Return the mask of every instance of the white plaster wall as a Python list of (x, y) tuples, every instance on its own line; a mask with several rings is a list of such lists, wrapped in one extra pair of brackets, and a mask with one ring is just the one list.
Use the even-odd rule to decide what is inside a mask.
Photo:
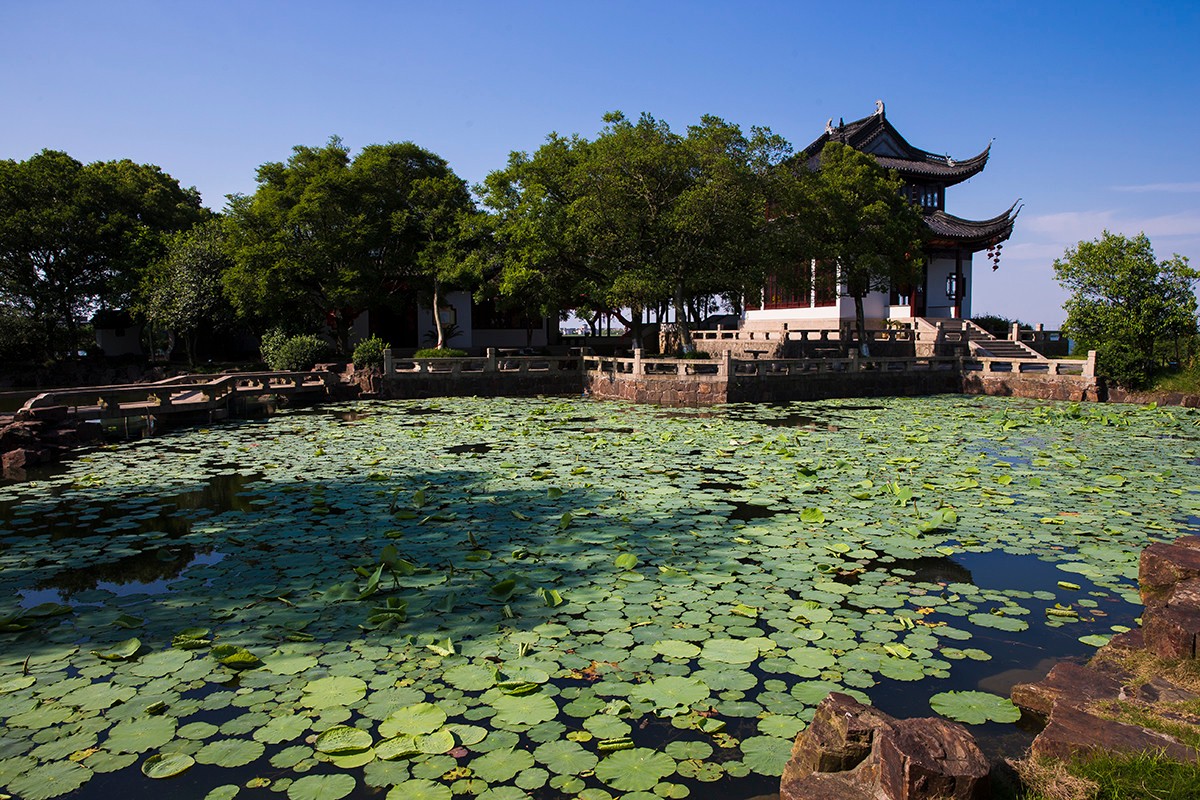
[(928, 267), (928, 275), (926, 287), (926, 316), (933, 318), (950, 318), (953, 314), (953, 303), (946, 297), (945, 286), (947, 277), (955, 271), (956, 262), (954, 258), (933, 258)]
[(133, 325), (123, 329), (120, 336), (115, 329), (103, 328), (96, 329), (95, 334), (96, 343), (104, 354), (111, 357), (130, 355), (141, 355), (143, 351), (140, 339), (141, 327), (137, 325)]
[[(461, 333), (446, 343), (448, 347), (463, 349), (474, 347), (471, 320), (471, 296), (468, 292), (455, 291), (445, 294), (441, 299), (442, 305), (454, 308), (457, 316), (456, 324)], [(427, 339), (427, 335), (436, 328), (430, 308), (423, 304), (418, 307), (418, 330), (419, 348), (433, 347), (436, 341)]]

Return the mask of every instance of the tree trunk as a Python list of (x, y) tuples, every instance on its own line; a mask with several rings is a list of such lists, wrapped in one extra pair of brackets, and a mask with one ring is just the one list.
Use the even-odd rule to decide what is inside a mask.
[(433, 283), (432, 303), (433, 307), (433, 316), (436, 335), (436, 342), (435, 347), (440, 350), (444, 348), (445, 344), (444, 331), (440, 314), (440, 281), (435, 279)]
[(869, 349), (866, 335), (865, 324), (864, 299), (862, 295), (855, 295), (854, 298), (859, 355), (863, 357), (869, 357)]
[(695, 347), (691, 337), (688, 321), (688, 310), (684, 295), (683, 282), (676, 282), (674, 297), (674, 303), (677, 329), (679, 334), (681, 349), (684, 354), (694, 353)]
[(633, 340), (633, 349), (642, 349), (643, 325), (643, 315), (641, 307), (637, 306), (631, 307), (630, 324)]

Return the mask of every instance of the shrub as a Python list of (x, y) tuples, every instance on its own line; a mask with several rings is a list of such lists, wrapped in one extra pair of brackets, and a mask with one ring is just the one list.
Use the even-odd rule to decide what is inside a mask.
[(673, 357), (678, 359), (695, 360), (699, 360), (708, 359), (712, 357), (710, 353), (700, 350), (694, 350), (690, 352), (677, 352)]
[(311, 334), (303, 334), (278, 341), (272, 337), (269, 349), (265, 344), (268, 338), (264, 336), (263, 356), (270, 369), (279, 370), (299, 370), (311, 368), (316, 362), (328, 357), (332, 351), (329, 344), (318, 336)]
[(1145, 357), (1133, 347), (1121, 341), (1108, 341), (1097, 346), (1097, 370), (1100, 374), (1124, 388), (1133, 390), (1145, 388), (1150, 384), (1153, 376), (1153, 364), (1146, 361)]
[(452, 348), (427, 348), (415, 351), (413, 358), (459, 358), (468, 356), (466, 351)]
[(352, 358), (353, 364), (356, 369), (370, 368), (381, 369), (384, 363), (384, 351), (390, 348), (390, 345), (373, 334), (370, 338), (360, 341), (355, 347)]
[(261, 338), (260, 345), (260, 354), (263, 362), (269, 365), (274, 362), (280, 349), (289, 338), (287, 334), (282, 330), (278, 328), (269, 329)]

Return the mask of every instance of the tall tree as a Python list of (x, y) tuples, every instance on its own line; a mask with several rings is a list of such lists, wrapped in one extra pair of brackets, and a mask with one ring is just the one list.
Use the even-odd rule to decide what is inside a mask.
[[(468, 192), (443, 159), (410, 142), (369, 145), (351, 161), (348, 149), (335, 136), (322, 148), (296, 146), (288, 163), (268, 163), (259, 168), (256, 194), (232, 198), (229, 209), (231, 246), (235, 266), (225, 274), (227, 291), (239, 313), (260, 323), (314, 329), (324, 320), (330, 321), (340, 351), (348, 352), (349, 327), (358, 313), (393, 299), (413, 281), (424, 281), (430, 262), (429, 251), (454, 232), (438, 225), (449, 217), (442, 205), (453, 202), (466, 211), (472, 206)], [(452, 200), (431, 188), (432, 182), (459, 187)]]
[(202, 331), (218, 328), (231, 322), (233, 311), (223, 293), (222, 275), (233, 265), (227, 250), (223, 221), (216, 218), (175, 234), (168, 241), (166, 256), (155, 263), (145, 276), (140, 292), (142, 297), (140, 309), (151, 325), (169, 333), (173, 342), (176, 336), (183, 341), (189, 365), (195, 365), (198, 338)]
[(0, 160), (0, 304), (37, 330), (35, 356), (46, 358), (73, 351), (80, 346), (78, 329), (100, 306), (119, 307), (127, 304), (144, 268), (164, 251), (166, 238), (171, 232), (187, 228), (205, 216), (195, 189), (185, 189), (156, 166), (136, 164), (128, 160), (85, 165), (62, 152), (46, 150), (23, 162)]
[(1064, 305), (1068, 315), (1064, 329), (1080, 349), (1097, 349), (1101, 367), (1108, 376), (1129, 387), (1136, 388), (1148, 383), (1153, 373), (1156, 345), (1162, 340), (1195, 333), (1197, 325), (1197, 301), (1194, 291), (1200, 273), (1190, 267), (1187, 258), (1177, 255), (1168, 260), (1156, 261), (1151, 242), (1143, 233), (1131, 238), (1105, 231), (1098, 239), (1079, 243), (1054, 262), (1055, 279), (1072, 294)]
[(820, 154), (819, 167), (813, 175), (813, 191), (810, 222), (812, 226), (810, 245), (815, 258), (836, 264), (843, 293), (854, 300), (860, 354), (868, 356), (863, 299), (871, 292), (888, 290), (894, 285), (913, 282), (921, 263), (923, 225), (919, 211), (901, 196), (902, 182), (895, 174), (880, 167), (872, 157), (840, 143), (828, 142)]
[[(490, 175), (483, 188), (484, 202), (497, 211), (496, 238), (505, 247), (503, 287), (508, 291), (530, 287), (559, 292), (566, 306), (586, 312), (613, 312), (637, 331), (641, 309), (674, 305), (684, 350), (691, 350), (689, 311), (702, 298), (728, 292), (740, 292), (760, 278), (781, 252), (774, 244), (781, 226), (768, 225), (766, 203), (772, 179), (780, 180), (779, 164), (788, 151), (787, 143), (763, 129), (754, 129), (748, 138), (738, 127), (709, 116), (680, 136), (664, 123), (645, 113), (635, 123), (616, 112), (605, 116), (605, 127), (594, 141), (553, 135), (532, 157), (514, 153), (506, 170)], [(632, 310), (632, 318), (623, 317), (623, 308)]]

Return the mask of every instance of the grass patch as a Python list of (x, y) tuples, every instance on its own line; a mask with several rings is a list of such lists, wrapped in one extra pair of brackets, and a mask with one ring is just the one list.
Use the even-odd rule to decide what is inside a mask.
[(1161, 373), (1156, 376), (1151, 388), (1156, 391), (1177, 392), (1192, 394), (1200, 394), (1200, 369), (1192, 368), (1176, 372)]
[[(1195, 701), (1176, 703), (1160, 703), (1152, 705), (1137, 704), (1121, 701), (1117, 701), (1101, 706), (1102, 713), (1119, 722), (1138, 726), (1166, 734), (1191, 747), (1200, 749), (1200, 728), (1197, 724), (1196, 712), (1200, 705)], [(1196, 787), (1200, 795), (1200, 784)]]
[(1012, 763), (1026, 788), (1020, 800), (1195, 800), (1200, 783), (1200, 765), (1175, 761), (1157, 751), (1132, 754), (1097, 753), (1068, 763), (1029, 759)]
[(467, 352), (463, 350), (452, 348), (427, 348), (418, 350), (414, 353), (413, 358), (423, 359), (430, 358), (461, 358), (467, 356)]
[(1158, 658), (1144, 649), (1126, 649), (1106, 647), (1095, 654), (1094, 662), (1102, 662), (1116, 666), (1132, 677), (1128, 682), (1134, 686), (1139, 686), (1150, 682), (1156, 678), (1162, 678), (1179, 687), (1200, 695), (1200, 660), (1185, 660), (1169, 661)]

